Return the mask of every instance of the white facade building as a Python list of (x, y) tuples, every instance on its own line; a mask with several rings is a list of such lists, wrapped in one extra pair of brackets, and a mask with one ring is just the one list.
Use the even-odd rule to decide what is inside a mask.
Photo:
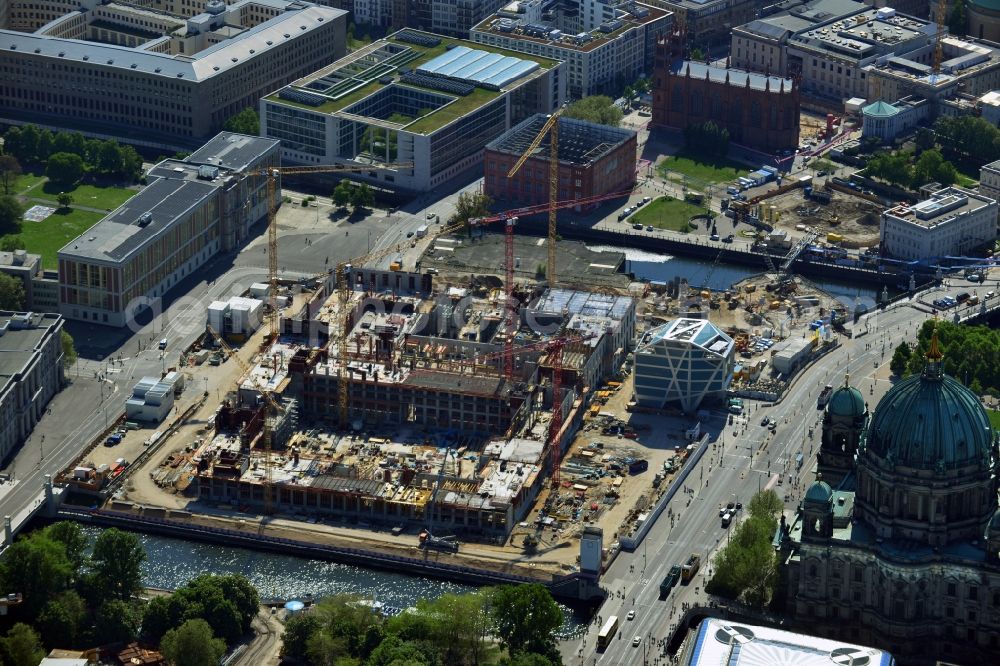
[(734, 364), (734, 343), (731, 338), (707, 320), (680, 318), (646, 332), (635, 350), (635, 398), (641, 406), (660, 409), (671, 403), (678, 404), (687, 413), (693, 412), (705, 398), (724, 394), (732, 380)]
[(3, 381), (0, 385), (0, 461), (7, 460), (32, 432), (34, 426), (42, 416), (49, 401), (62, 387), (65, 381), (61, 335), (64, 319), (57, 314), (48, 314), (0, 312), (0, 361)]
[(549, 13), (549, 7), (538, 0), (511, 3), (470, 30), (470, 39), (474, 42), (549, 58), (566, 63), (567, 93), (570, 98), (577, 99), (592, 95), (617, 93), (623, 85), (633, 82), (642, 74), (651, 74), (657, 38), (665, 36), (673, 24), (673, 15), (665, 10), (638, 4), (618, 5), (593, 2), (582, 2), (579, 13), (569, 16)]
[(930, 198), (912, 205), (900, 205), (885, 211), (881, 216), (880, 235), (883, 251), (896, 258), (905, 259), (921, 259), (945, 256), (964, 256), (977, 247), (995, 239), (997, 235), (997, 202), (973, 191), (957, 187), (949, 187), (932, 194)]
[(1000, 201), (1000, 160), (981, 166), (980, 172), (979, 189), (978, 187), (979, 194), (995, 201)]

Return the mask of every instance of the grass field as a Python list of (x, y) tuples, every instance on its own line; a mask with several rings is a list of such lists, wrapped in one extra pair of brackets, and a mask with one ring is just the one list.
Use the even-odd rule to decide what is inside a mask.
[(705, 214), (707, 212), (704, 208), (670, 197), (661, 197), (648, 204), (625, 220), (629, 222), (651, 225), (657, 228), (671, 230), (686, 233), (692, 229), (689, 220), (693, 216)]
[[(41, 175), (37, 175), (30, 173), (24, 173), (17, 177), (12, 186), (11, 191), (12, 195), (23, 195), (29, 190), (34, 187), (45, 181), (45, 177)], [(40, 192), (39, 188), (37, 191)]]
[(675, 156), (668, 157), (657, 166), (661, 172), (669, 171), (703, 181), (714, 183), (735, 180), (741, 173), (750, 171), (746, 167), (722, 158), (711, 158), (695, 157), (681, 153)]
[(87, 184), (80, 184), (69, 190), (46, 182), (41, 188), (35, 188), (30, 194), (31, 198), (46, 199), (55, 202), (58, 195), (62, 192), (67, 192), (73, 196), (73, 205), (90, 207), (107, 211), (113, 210), (136, 194), (135, 190), (116, 187), (99, 187)]
[(22, 240), (28, 252), (39, 254), (43, 257), (43, 269), (57, 269), (57, 252), (68, 242), (82, 233), (105, 216), (101, 213), (72, 209), (67, 211), (58, 211), (46, 219), (40, 222), (23, 221), (21, 225), (21, 233), (12, 236)]
[(1000, 411), (994, 410), (987, 410), (988, 417), (994, 429), (1000, 429)]

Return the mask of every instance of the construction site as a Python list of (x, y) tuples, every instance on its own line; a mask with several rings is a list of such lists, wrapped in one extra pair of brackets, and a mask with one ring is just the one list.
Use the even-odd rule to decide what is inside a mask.
[(759, 201), (760, 210), (759, 218), (771, 223), (776, 230), (783, 230), (792, 238), (810, 232), (815, 232), (820, 240), (849, 249), (877, 246), (879, 242), (879, 227), (880, 215), (884, 207), (875, 196), (868, 195), (844, 185), (839, 185), (831, 179), (820, 178), (815, 180), (811, 189), (793, 189)]

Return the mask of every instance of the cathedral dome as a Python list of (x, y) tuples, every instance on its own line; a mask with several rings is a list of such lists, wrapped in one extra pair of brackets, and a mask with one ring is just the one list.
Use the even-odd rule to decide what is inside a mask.
[(833, 392), (829, 400), (828, 406), (828, 410), (831, 415), (852, 418), (856, 418), (864, 415), (867, 409), (864, 399), (860, 391), (857, 388), (846, 384)]
[(821, 474), (807, 491), (804, 498), (804, 502), (825, 505), (829, 504), (832, 500), (833, 492), (829, 484), (822, 480)]
[(977, 396), (953, 378), (943, 375), (935, 336), (926, 366), (922, 374), (903, 379), (885, 395), (874, 411), (868, 431), (865, 455), (876, 457), (894, 466), (941, 473), (976, 465), (982, 472), (992, 468), (991, 451), (994, 434), (987, 415)]

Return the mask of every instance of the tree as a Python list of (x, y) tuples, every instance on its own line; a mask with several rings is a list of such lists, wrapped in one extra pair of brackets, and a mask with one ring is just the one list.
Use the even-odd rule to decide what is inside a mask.
[(14, 156), (23, 164), (38, 160), (37, 153), (40, 133), (37, 127), (32, 125), (28, 125), (21, 127), (11, 127), (4, 136), (4, 148), (6, 153)]
[(68, 187), (76, 184), (82, 177), (85, 171), (85, 166), (81, 156), (70, 153), (55, 153), (48, 158), (46, 169), (46, 176), (55, 184)]
[(778, 516), (783, 512), (784, 505), (781, 499), (773, 489), (756, 493), (748, 504), (747, 510), (749, 515), (753, 517), (761, 517), (776, 521)]
[(315, 615), (309, 614), (299, 614), (291, 617), (286, 621), (282, 638), (282, 644), (281, 655), (293, 661), (302, 661), (306, 655), (306, 648), (309, 638), (321, 628), (321, 623)]
[(730, 138), (728, 130), (711, 121), (699, 124), (687, 126), (684, 131), (685, 149), (692, 154), (706, 154), (718, 157), (726, 155), (728, 151)]
[(70, 208), (74, 200), (73, 196), (68, 193), (62, 192), (57, 195), (57, 201), (62, 209), (66, 209)]
[(111, 175), (117, 174), (121, 171), (122, 163), (122, 152), (121, 147), (115, 140), (104, 140), (100, 145), (97, 152), (96, 159), (93, 165), (100, 173)]
[(41, 635), (44, 644), (68, 647), (77, 645), (80, 640), (88, 610), (85, 603), (81, 596), (74, 590), (68, 590), (47, 602), (34, 623)]
[(501, 659), (497, 666), (555, 666), (560, 662), (556, 662), (543, 655), (535, 653), (519, 653), (519, 654)]
[(618, 127), (624, 115), (622, 110), (616, 105), (610, 97), (601, 95), (585, 97), (569, 105), (563, 113), (563, 117), (578, 119), (600, 124)]
[(355, 211), (366, 208), (370, 208), (374, 203), (374, 193), (370, 186), (364, 183), (352, 188), (351, 197), (351, 204)]
[(127, 145), (122, 147), (121, 152), (121, 165), (119, 175), (126, 182), (133, 183), (139, 180), (142, 175), (142, 168), (143, 162), (142, 158), (136, 150), (131, 146)]
[(26, 249), (23, 239), (18, 236), (9, 234), (0, 237), (0, 251), (12, 252), (12, 251), (20, 249)]
[(72, 574), (72, 565), (68, 559), (63, 545), (53, 540), (42, 532), (34, 532), (28, 536), (20, 538), (11, 545), (0, 562), (0, 589), (22, 592), (23, 601), (15, 610), (20, 617), (35, 618), (47, 602), (69, 588)]
[(20, 204), (15, 197), (8, 195), (4, 195), (0, 197), (0, 233), (18, 233), (20, 230), (20, 225), (24, 211)]
[(632, 108), (633, 102), (637, 94), (634, 88), (630, 84), (624, 88), (623, 97), (625, 101), (628, 108)]
[(110, 643), (129, 643), (135, 640), (138, 634), (140, 626), (141, 614), (133, 603), (114, 599), (103, 602), (95, 616), (94, 637), (99, 644)]
[(223, 576), (204, 574), (193, 579), (169, 596), (153, 598), (145, 607), (142, 622), (143, 632), (154, 641), (171, 629), (178, 627), (184, 620), (198, 618), (207, 621), (214, 634), (228, 643), (234, 643), (250, 629), (251, 623), (259, 608), (259, 597), (257, 592), (245, 577), (237, 575)]
[(489, 213), (489, 208), (493, 203), (491, 198), (484, 193), (478, 192), (461, 192), (455, 206), (455, 212), (449, 220), (449, 224), (467, 223), (470, 218), (483, 217)]
[[(389, 636), (374, 650), (366, 662), (366, 666), (420, 666), (433, 664), (432, 655), (428, 655), (418, 644), (403, 641), (395, 636)], [(457, 662), (444, 662), (448, 663), (459, 663)]]
[(705, 61), (705, 54), (700, 48), (696, 47), (691, 50), (689, 59), (696, 62)]
[(77, 353), (75, 349), (74, 341), (70, 334), (64, 330), (61, 333), (61, 342), (63, 354), (63, 361), (64, 367), (70, 367), (77, 361)]
[(947, 27), (950, 34), (958, 36), (962, 36), (966, 34), (968, 25), (965, 0), (955, 0), (951, 10), (947, 17)]
[(259, 117), (256, 111), (253, 107), (246, 107), (238, 113), (230, 118), (224, 123), (223, 128), (226, 131), (255, 136), (259, 134)]
[(91, 558), (95, 581), (108, 599), (130, 600), (141, 588), (141, 575), (140, 568), (147, 556), (138, 537), (132, 533), (111, 528), (102, 532), (95, 541)]
[(553, 633), (562, 625), (563, 617), (561, 611), (546, 588), (539, 584), (523, 584), (521, 585), (502, 585), (492, 589), (490, 593), (491, 611), (496, 633), (502, 645), (512, 654), (524, 652), (549, 653), (554, 646)]
[(893, 375), (899, 377), (903, 377), (911, 355), (911, 350), (908, 342), (902, 341), (896, 348), (890, 362), (890, 369)]
[(751, 498), (748, 509), (749, 517), (736, 528), (729, 542), (717, 554), (714, 561), (714, 574), (706, 585), (706, 592), (734, 599), (738, 598), (755, 608), (763, 608), (771, 599), (777, 579), (777, 563), (772, 542), (778, 523), (776, 516), (782, 511), (781, 501), (773, 491), (764, 491)]
[(85, 162), (88, 161), (88, 140), (79, 132), (72, 132), (60, 131), (53, 134), (52, 151), (57, 153), (64, 152), (76, 154), (80, 156)]
[(37, 666), (45, 656), (39, 635), (31, 626), (23, 623), (17, 623), (9, 630), (4, 638), (0, 639), (0, 651), (3, 655), (3, 662), (7, 664), (15, 664), (19, 666)]
[(351, 202), (351, 187), (347, 180), (341, 180), (335, 188), (332, 195), (332, 199), (335, 205), (340, 208), (344, 208)]
[(934, 148), (935, 144), (935, 135), (932, 129), (921, 127), (916, 130), (914, 137), (914, 143), (919, 153)]
[(4, 195), (10, 195), (12, 187), (17, 178), (22, 172), (21, 166), (17, 159), (13, 155), (5, 154), (0, 156), (0, 184), (2, 184)]
[[(78, 574), (86, 560), (87, 541), (78, 522), (65, 520), (55, 523), (45, 528), (45, 534), (51, 539), (63, 545), (67, 558), (73, 567), (73, 573), (74, 577)], [(65, 339), (70, 335), (63, 330), (64, 353), (65, 355)], [(73, 338), (69, 338), (71, 348)]]
[(215, 666), (226, 651), (225, 643), (220, 639), (215, 637), (209, 624), (201, 619), (186, 620), (179, 628), (169, 630), (164, 636), (160, 644), (160, 650), (164, 657), (174, 666)]

